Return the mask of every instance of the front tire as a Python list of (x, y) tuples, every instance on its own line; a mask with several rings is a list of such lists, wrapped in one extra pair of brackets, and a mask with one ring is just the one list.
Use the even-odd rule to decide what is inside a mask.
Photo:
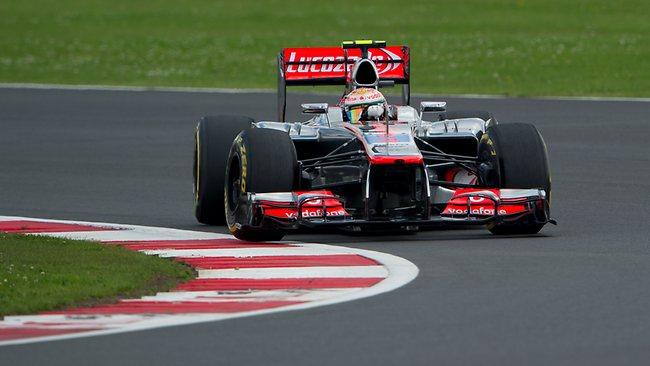
[[(502, 188), (518, 188), (522, 189), (537, 188), (545, 189), (547, 200), (550, 203), (551, 191), (550, 171), (547, 152), (545, 144), (538, 130), (532, 124), (515, 123), (492, 126), (483, 134), (479, 144), (479, 175), (482, 183), (489, 187)], [(534, 234), (540, 231), (544, 224), (530, 218), (529, 219), (512, 223), (507, 222), (488, 225), (488, 229), (494, 234), (501, 235), (528, 234)], [(541, 215), (548, 218), (548, 206)]]
[(225, 220), (223, 196), (226, 165), (228, 156), (233, 140), (241, 131), (250, 129), (254, 120), (248, 117), (240, 116), (219, 115), (202, 117), (195, 130), (195, 142), (193, 172), (194, 182), (194, 209), (196, 219), (201, 223), (213, 225), (223, 225)]
[(251, 221), (255, 216), (244, 203), (248, 193), (291, 192), (296, 188), (298, 165), (295, 147), (292, 140), (286, 132), (277, 130), (260, 128), (254, 128), (242, 132), (235, 138), (230, 151), (226, 173), (224, 196), (226, 219), (230, 232), (240, 240), (255, 241), (280, 240), (285, 234), (282, 229), (270, 227), (260, 227), (260, 223)]

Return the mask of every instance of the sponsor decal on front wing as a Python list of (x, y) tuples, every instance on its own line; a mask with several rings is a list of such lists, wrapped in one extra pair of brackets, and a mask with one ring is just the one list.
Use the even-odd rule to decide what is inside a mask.
[(485, 196), (491, 196), (496, 200), (500, 201), (497, 214), (502, 216), (522, 213), (526, 211), (526, 207), (523, 203), (503, 201), (500, 197), (500, 189), (458, 189), (443, 211), (441, 215), (454, 216), (458, 215), (467, 216), (469, 214), (476, 216), (495, 216), (495, 201)]
[(260, 194), (257, 195), (265, 216), (273, 217), (283, 219), (297, 219), (298, 215), (298, 202), (303, 201), (301, 208), (301, 217), (306, 218), (329, 217), (341, 217), (349, 215), (340, 200), (328, 190), (319, 190), (317, 191), (301, 191), (290, 193), (282, 193)]
[[(316, 217), (323, 217), (323, 209), (302, 209), (302, 217), (307, 217), (311, 218)], [(347, 212), (342, 208), (335, 208), (333, 209), (326, 209), (326, 216), (329, 217), (346, 216)], [(297, 219), (297, 214), (296, 210), (285, 210), (284, 214), (286, 218), (293, 219)], [(272, 214), (266, 213), (271, 216), (276, 216)]]

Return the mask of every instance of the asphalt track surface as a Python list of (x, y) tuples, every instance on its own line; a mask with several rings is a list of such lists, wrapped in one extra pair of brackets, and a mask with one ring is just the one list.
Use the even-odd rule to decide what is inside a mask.
[[(408, 259), (420, 268), (420, 276), (408, 285), (390, 293), (348, 303), (300, 311), (107, 336), (58, 341), (0, 348), (1, 365), (51, 365), (182, 364), (202, 365), (231, 364), (346, 364), (365, 365), (388, 364), (502, 364), (553, 365), (647, 364), (650, 357), (650, 151), (647, 141), (650, 136), (650, 103), (534, 100), (528, 99), (451, 99), (448, 109), (488, 109), (503, 123), (522, 121), (536, 123), (548, 143), (553, 176), (553, 215), (560, 225), (545, 227), (540, 235), (525, 237), (495, 237), (481, 229), (431, 231), (409, 236), (352, 237), (334, 234), (292, 235), (290, 239), (337, 244), (391, 253)], [(203, 115), (225, 112), (271, 119), (275, 114), (274, 94), (241, 94), (0, 89), (0, 214), (150, 225), (223, 232), (223, 228), (200, 226), (193, 220), (191, 182), (192, 132), (196, 120)], [(291, 101), (333, 101), (334, 97), (292, 95)]]

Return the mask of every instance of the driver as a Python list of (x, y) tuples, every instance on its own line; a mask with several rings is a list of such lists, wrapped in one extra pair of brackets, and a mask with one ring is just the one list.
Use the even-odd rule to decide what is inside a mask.
[(385, 109), (386, 101), (382, 93), (375, 89), (371, 88), (357, 88), (342, 98), (342, 103), (343, 117), (344, 121), (354, 124), (374, 120), (381, 120), (385, 115)]

